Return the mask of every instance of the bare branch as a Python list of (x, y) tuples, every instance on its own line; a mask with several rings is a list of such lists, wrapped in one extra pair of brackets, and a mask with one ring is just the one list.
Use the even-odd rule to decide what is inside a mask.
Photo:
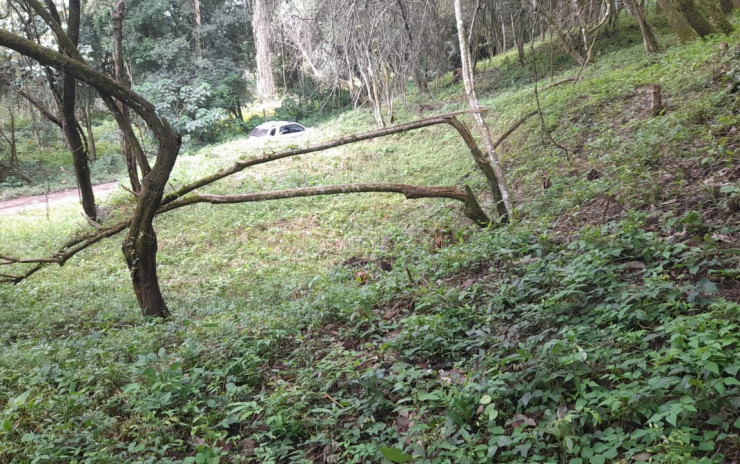
[[(229, 168), (224, 169), (210, 176), (200, 179), (177, 190), (165, 196), (162, 201), (163, 206), (190, 192), (241, 171), (249, 167), (277, 160), (337, 147), (366, 140), (439, 124), (450, 124), (461, 132), (461, 128), (453, 123), (454, 116), (473, 113), (482, 113), (488, 111), (488, 108), (482, 107), (477, 109), (465, 110), (422, 119), (407, 123), (359, 134), (355, 134), (304, 148), (298, 148), (265, 155), (248, 160), (238, 162)], [(463, 130), (466, 130), (462, 125)]]
[[(452, 199), (463, 202), (465, 214), (478, 225), (486, 227), (490, 222), (468, 187), (466, 193), (454, 187), (426, 187), (403, 184), (385, 183), (350, 184), (232, 195), (214, 195), (202, 194), (183, 197), (188, 193), (254, 165), (260, 164), (302, 154), (314, 152), (347, 144), (438, 124), (450, 124), (457, 130), (468, 146), (476, 161), (484, 160), (485, 156), (477, 147), (470, 132), (454, 116), (464, 114), (486, 112), (488, 108), (478, 108), (446, 114), (361, 134), (352, 135), (310, 147), (279, 152), (236, 163), (231, 167), (192, 183), (166, 196), (156, 211), (157, 215), (191, 204), (206, 202), (216, 204), (262, 201), (285, 198), (348, 193), (373, 192), (402, 193), (409, 199), (435, 197)], [(22, 274), (16, 275), (0, 274), (0, 282), (8, 282), (17, 283), (27, 278), (48, 264), (65, 264), (72, 256), (104, 239), (120, 233), (132, 224), (132, 219), (127, 219), (112, 225), (100, 228), (93, 232), (71, 239), (49, 258), (24, 259), (0, 255), (0, 265), (19, 264), (36, 264)], [(494, 174), (485, 171), (487, 177)]]
[(42, 115), (48, 119), (51, 122), (61, 128), (63, 125), (61, 121), (47, 109), (42, 105), (30, 96), (23, 90), (19, 90), (18, 94), (23, 97), (31, 104), (40, 111)]
[(27, 259), (13, 257), (8, 255), (0, 255), (0, 265), (8, 265), (18, 263), (52, 263), (56, 262), (56, 258), (25, 258)]
[(540, 90), (544, 91), (568, 82), (573, 82), (578, 80), (578, 78), (576, 77), (568, 77), (551, 83), (542, 87)]

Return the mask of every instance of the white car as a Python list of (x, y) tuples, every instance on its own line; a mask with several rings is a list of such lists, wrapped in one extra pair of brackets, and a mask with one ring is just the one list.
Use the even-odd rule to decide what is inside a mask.
[(257, 125), (250, 134), (251, 137), (280, 137), (293, 136), (305, 132), (306, 128), (298, 123), (286, 121), (270, 121)]

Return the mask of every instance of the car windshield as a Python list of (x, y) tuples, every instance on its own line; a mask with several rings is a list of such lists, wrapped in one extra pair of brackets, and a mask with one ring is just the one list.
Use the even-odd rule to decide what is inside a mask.
[(257, 127), (249, 134), (253, 137), (258, 137), (267, 135), (269, 129)]

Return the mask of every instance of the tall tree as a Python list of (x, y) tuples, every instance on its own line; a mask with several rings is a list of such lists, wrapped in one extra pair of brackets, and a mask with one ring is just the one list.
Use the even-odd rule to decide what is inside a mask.
[[(115, 79), (125, 87), (131, 88), (131, 83), (124, 68), (123, 27), (126, 5), (125, 0), (118, 0), (111, 10), (111, 21), (113, 40), (113, 74)], [(136, 137), (132, 137), (131, 134), (124, 132), (121, 137), (121, 148), (127, 167), (130, 182), (132, 190), (137, 193), (141, 191), (141, 185), (137, 169), (137, 158), (134, 153), (136, 141)], [(130, 117), (128, 108), (121, 102), (117, 102), (117, 108), (116, 113), (122, 120), (122, 127), (130, 127)], [(143, 174), (147, 174), (150, 169), (145, 157), (139, 155), (139, 158), (143, 158), (144, 165), (142, 166)]]
[(660, 48), (652, 26), (648, 22), (646, 15), (644, 2), (640, 0), (624, 0), (627, 6), (635, 17), (638, 23), (643, 41), (645, 51), (649, 54), (660, 51)]
[(256, 55), (256, 78), (257, 82), (256, 89), (257, 96), (262, 99), (273, 99), (276, 95), (276, 90), (272, 67), (270, 44), (270, 21), (273, 3), (269, 0), (253, 0), (253, 8), (252, 25)]
[[(69, 73), (63, 72), (61, 94), (57, 99), (61, 115), (62, 127), (72, 155), (75, 175), (83, 209), (86, 215), (93, 220), (97, 220), (97, 212), (90, 172), (88, 148), (80, 125), (76, 117), (76, 81)], [(28, 6), (28, 10), (42, 17), (45, 21), (54, 22), (60, 32), (65, 34), (70, 43), (70, 48), (76, 49), (79, 42), (80, 32), (81, 7), (80, 0), (69, 0), (67, 7), (67, 28), (66, 33), (62, 31), (62, 20), (53, 3), (49, 3), (48, 10), (44, 8), (38, 0), (22, 0)], [(47, 70), (51, 91), (58, 93), (51, 70)], [(67, 53), (61, 46), (60, 51)], [(37, 41), (41, 38), (36, 36)]]

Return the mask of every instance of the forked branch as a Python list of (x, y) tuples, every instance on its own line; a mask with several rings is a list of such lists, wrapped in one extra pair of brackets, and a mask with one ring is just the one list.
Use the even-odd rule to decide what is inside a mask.
[[(394, 183), (372, 183), (348, 184), (229, 195), (195, 194), (186, 194), (252, 166), (298, 155), (320, 151), (347, 144), (439, 124), (450, 124), (459, 132), (479, 166), (483, 167), (484, 156), (475, 143), (472, 136), (465, 126), (454, 117), (461, 114), (485, 112), (488, 108), (479, 108), (427, 118), (400, 125), (345, 137), (305, 148), (298, 148), (265, 155), (245, 161), (241, 161), (228, 168), (189, 184), (165, 196), (156, 214), (162, 214), (184, 206), (199, 203), (221, 204), (251, 202), (311, 196), (371, 192), (404, 194), (408, 199), (427, 198), (447, 198), (456, 200), (464, 203), (464, 214), (481, 227), (489, 226), (490, 220), (483, 211), (469, 187), (464, 191), (454, 187), (428, 187)], [(0, 274), (0, 282), (18, 283), (24, 280), (48, 264), (63, 264), (76, 254), (106, 238), (113, 236), (127, 229), (132, 222), (131, 218), (71, 239), (50, 257), (32, 258), (19, 258), (0, 254), (0, 265), (33, 264), (31, 268), (20, 274)], [(487, 178), (493, 175), (492, 171), (483, 169)]]
[[(362, 141), (440, 124), (450, 124), (457, 130), (468, 145), (476, 161), (480, 158), (468, 141), (473, 139), (466, 127), (455, 118), (456, 116), (473, 113), (485, 113), (489, 108), (481, 107), (482, 108), (460, 111), (421, 119), (407, 123), (359, 134), (355, 134), (343, 137), (326, 142), (302, 148), (296, 148), (275, 153), (262, 155), (249, 160), (237, 162), (233, 165), (214, 174), (195, 181), (168, 194), (162, 199), (162, 204), (165, 205), (183, 196), (188, 193), (253, 166), (291, 157), (320, 151)], [(490, 173), (484, 172), (487, 178)]]

